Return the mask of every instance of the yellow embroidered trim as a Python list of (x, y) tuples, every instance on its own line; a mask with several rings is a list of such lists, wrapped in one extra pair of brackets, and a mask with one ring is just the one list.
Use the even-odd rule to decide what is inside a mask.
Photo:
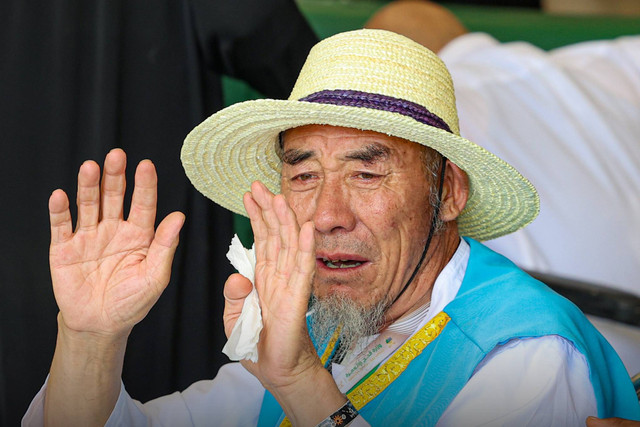
[[(442, 331), (450, 319), (446, 313), (440, 312), (422, 328), (404, 343), (400, 349), (393, 354), (389, 360), (382, 365), (360, 385), (350, 392), (347, 396), (357, 410), (359, 410), (372, 400), (396, 379), (408, 367), (409, 363), (423, 351)], [(337, 336), (334, 335), (328, 345), (322, 357), (330, 355), (333, 349)], [(292, 427), (291, 423), (286, 416), (279, 427)], [(323, 365), (327, 361), (323, 359)]]
[(409, 363), (423, 351), (426, 346), (434, 340), (442, 331), (450, 319), (446, 313), (440, 312), (430, 321), (407, 341), (387, 362), (382, 365), (360, 385), (350, 392), (347, 396), (357, 410), (359, 410), (372, 400), (396, 379), (408, 367)]
[(323, 366), (325, 366), (328, 360), (332, 353), (340, 334), (343, 325), (339, 325), (336, 329), (333, 335), (327, 345), (323, 354), (320, 359)]

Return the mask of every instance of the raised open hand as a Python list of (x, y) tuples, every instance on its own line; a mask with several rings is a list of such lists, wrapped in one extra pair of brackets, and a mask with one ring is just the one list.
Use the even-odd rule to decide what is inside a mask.
[[(245, 194), (244, 203), (250, 218), (255, 240), (256, 259), (255, 284), (259, 296), (264, 326), (258, 344), (258, 363), (243, 361), (243, 365), (258, 378), (267, 389), (272, 392), (294, 425), (315, 425), (329, 414), (342, 405), (346, 399), (340, 392), (328, 371), (324, 369), (313, 347), (306, 326), (306, 313), (316, 266), (313, 223), (308, 222), (299, 227), (295, 214), (282, 195), (274, 195), (262, 184), (257, 182), (252, 185), (251, 193)], [(225, 286), (225, 329), (228, 336), (242, 308), (243, 300), (251, 289), (250, 283), (240, 275), (231, 275)]]
[(134, 325), (143, 319), (169, 282), (171, 264), (184, 218), (183, 213), (175, 212), (169, 215), (154, 230), (157, 196), (157, 176), (153, 165), (148, 159), (138, 164), (130, 212), (126, 222), (123, 218), (126, 156), (123, 150), (115, 149), (106, 156), (102, 181), (100, 186), (100, 168), (94, 161), (87, 161), (81, 166), (78, 176), (78, 190), (77, 194), (78, 216), (76, 231), (73, 231), (67, 195), (61, 190), (54, 191), (49, 200), (51, 231), (50, 264), (54, 292), (64, 325), (73, 331), (113, 335), (127, 334)]
[[(292, 367), (299, 367), (300, 357), (316, 357), (308, 336), (305, 319), (315, 265), (313, 230), (311, 222), (299, 228), (295, 215), (281, 195), (275, 196), (260, 183), (252, 184), (252, 192), (245, 195), (245, 206), (250, 217), (255, 239), (256, 261), (255, 283), (260, 299), (264, 328), (260, 338), (258, 366), (249, 367), (259, 378), (261, 366), (266, 367), (262, 381), (269, 382), (271, 376), (275, 381), (280, 374), (287, 375), (287, 370)], [(249, 283), (244, 281), (242, 277), (232, 276), (227, 283), (225, 291), (227, 302), (225, 313), (225, 329), (229, 335), (242, 306), (243, 299), (250, 289)]]

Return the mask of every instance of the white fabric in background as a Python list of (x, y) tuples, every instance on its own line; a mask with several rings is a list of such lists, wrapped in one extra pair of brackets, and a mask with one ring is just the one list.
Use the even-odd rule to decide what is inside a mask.
[(490, 247), (505, 255), (524, 268), (605, 285), (640, 295), (640, 36), (582, 43), (546, 52), (524, 42), (501, 44), (487, 34), (471, 33), (454, 39), (439, 53), (453, 77), (460, 120), (461, 134), (509, 162), (535, 185), (540, 195), (541, 209), (539, 217), (525, 229), (486, 243)]
[[(449, 68), (453, 78), (460, 120), (461, 134), (507, 161), (532, 182), (540, 193), (541, 209), (539, 217), (525, 229), (485, 243), (523, 268), (603, 285), (640, 295), (640, 36), (580, 43), (546, 52), (524, 42), (500, 43), (486, 33), (471, 33), (454, 39), (439, 54)], [(630, 375), (640, 372), (640, 328), (608, 322), (596, 322), (598, 328), (619, 353)]]

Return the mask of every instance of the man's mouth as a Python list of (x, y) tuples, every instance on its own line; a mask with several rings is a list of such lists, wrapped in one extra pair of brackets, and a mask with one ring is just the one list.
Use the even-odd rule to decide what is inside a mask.
[(354, 268), (360, 266), (363, 262), (361, 261), (345, 259), (346, 260), (338, 259), (335, 260), (326, 258), (321, 258), (324, 265), (331, 269), (337, 269)]

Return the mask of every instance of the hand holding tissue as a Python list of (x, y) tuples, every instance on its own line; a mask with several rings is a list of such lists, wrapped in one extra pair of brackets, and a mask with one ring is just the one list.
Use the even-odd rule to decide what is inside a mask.
[(255, 252), (255, 248), (247, 249), (243, 246), (237, 235), (233, 236), (227, 255), (227, 257), (235, 269), (242, 275), (251, 281), (254, 286), (252, 290), (246, 298), (240, 315), (222, 351), (233, 361), (237, 361), (247, 359), (255, 363), (258, 361), (258, 354), (257, 345), (263, 325), (258, 295), (255, 286), (254, 280), (256, 260)]

